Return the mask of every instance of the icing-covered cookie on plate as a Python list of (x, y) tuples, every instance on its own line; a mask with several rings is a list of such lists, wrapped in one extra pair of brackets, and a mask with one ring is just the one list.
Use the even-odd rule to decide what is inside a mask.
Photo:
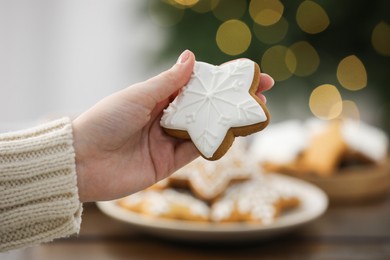
[(245, 160), (249, 157), (245, 157), (243, 150), (237, 141), (224, 157), (217, 161), (208, 161), (201, 157), (197, 158), (192, 162), (180, 169), (168, 178), (171, 186), (189, 189), (198, 198), (210, 202), (221, 196), (226, 189), (232, 184), (250, 179), (255, 175), (259, 173), (255, 170), (259, 169)]
[(256, 63), (247, 59), (240, 59), (217, 66), (202, 62), (196, 62), (191, 78), (187, 84), (165, 110), (160, 123), (166, 133), (172, 136), (185, 139), (191, 139), (203, 157), (209, 160), (217, 160), (225, 154), (232, 144), (236, 136), (245, 136), (264, 129), (269, 123), (269, 113), (263, 102), (255, 95), (260, 79), (260, 69)]
[(156, 217), (173, 219), (177, 219), (197, 221), (207, 221), (209, 217), (209, 206), (204, 202), (184, 192), (179, 192), (175, 190), (171, 189), (157, 190), (147, 189), (123, 198), (117, 202), (121, 207), (144, 215), (150, 217)]
[(250, 180), (242, 183), (236, 184), (230, 187), (225, 191), (224, 195), (211, 206), (211, 211), (210, 215), (213, 222), (235, 222), (240, 221), (261, 223), (263, 225), (271, 225), (284, 210), (298, 207), (300, 203), (299, 198), (291, 191), (286, 187), (279, 186), (275, 183), (263, 178), (254, 178)]

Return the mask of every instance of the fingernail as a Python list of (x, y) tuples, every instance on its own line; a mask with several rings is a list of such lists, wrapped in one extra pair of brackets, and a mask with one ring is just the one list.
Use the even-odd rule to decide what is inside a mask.
[(190, 51), (189, 50), (185, 50), (179, 57), (177, 61), (177, 63), (185, 63), (188, 59), (190, 55)]
[(275, 83), (275, 79), (274, 81), (273, 76), (272, 78), (269, 74), (265, 73), (260, 73), (264, 75), (262, 76), (264, 76), (268, 77), (271, 81), (271, 87), (274, 86)]
[(275, 83), (275, 79), (274, 81), (273, 77), (270, 76), (272, 84), (273, 87)]

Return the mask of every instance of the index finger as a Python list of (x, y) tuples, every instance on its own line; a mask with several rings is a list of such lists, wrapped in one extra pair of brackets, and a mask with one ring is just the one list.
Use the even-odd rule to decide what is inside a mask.
[(266, 101), (266, 97), (261, 93), (264, 92), (272, 88), (274, 84), (274, 82), (273, 78), (269, 75), (265, 73), (261, 73), (260, 78), (260, 79), (257, 91), (255, 93), (265, 105)]

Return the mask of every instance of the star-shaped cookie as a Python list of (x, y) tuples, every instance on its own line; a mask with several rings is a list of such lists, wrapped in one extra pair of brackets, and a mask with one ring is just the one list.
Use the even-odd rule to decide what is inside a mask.
[(235, 184), (226, 189), (223, 195), (212, 204), (210, 217), (212, 221), (217, 222), (246, 221), (260, 223), (263, 225), (269, 225), (273, 224), (279, 215), (286, 210), (296, 208), (301, 204), (300, 200), (295, 191), (290, 189), (282, 183), (278, 183), (268, 176), (257, 176), (245, 182)]
[(243, 156), (244, 152), (242, 146), (233, 146), (225, 156), (216, 162), (212, 162), (200, 157), (196, 159), (173, 174), (168, 178), (170, 185), (180, 188), (189, 188), (195, 196), (205, 201), (212, 201), (222, 195), (223, 193), (231, 184), (247, 180), (257, 174), (257, 168), (253, 167), (250, 163), (245, 160), (248, 158)]
[(191, 139), (203, 157), (209, 160), (216, 160), (223, 156), (230, 147), (236, 136), (244, 136), (261, 130), (266, 127), (269, 121), (269, 114), (265, 106), (255, 94), (260, 78), (260, 69), (256, 63), (247, 59), (240, 59), (219, 66), (215, 66), (204, 62), (196, 62), (191, 78), (188, 83), (164, 112), (161, 121), (161, 126), (169, 135), (180, 138)]

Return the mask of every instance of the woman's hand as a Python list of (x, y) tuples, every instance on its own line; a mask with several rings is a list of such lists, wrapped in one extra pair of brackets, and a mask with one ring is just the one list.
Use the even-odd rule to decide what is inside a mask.
[[(165, 134), (160, 125), (160, 120), (163, 110), (169, 103), (174, 95), (189, 81), (195, 62), (194, 54), (188, 50), (183, 52), (174, 66), (168, 70), (146, 81), (136, 84), (105, 98), (73, 121), (74, 142), (78, 180), (79, 195), (82, 202), (115, 199), (141, 190), (168, 176), (197, 157), (199, 153), (191, 141), (176, 139)], [(274, 82), (272, 78), (266, 74), (262, 74), (257, 94), (261, 100), (266, 101), (262, 92), (271, 88)]]

